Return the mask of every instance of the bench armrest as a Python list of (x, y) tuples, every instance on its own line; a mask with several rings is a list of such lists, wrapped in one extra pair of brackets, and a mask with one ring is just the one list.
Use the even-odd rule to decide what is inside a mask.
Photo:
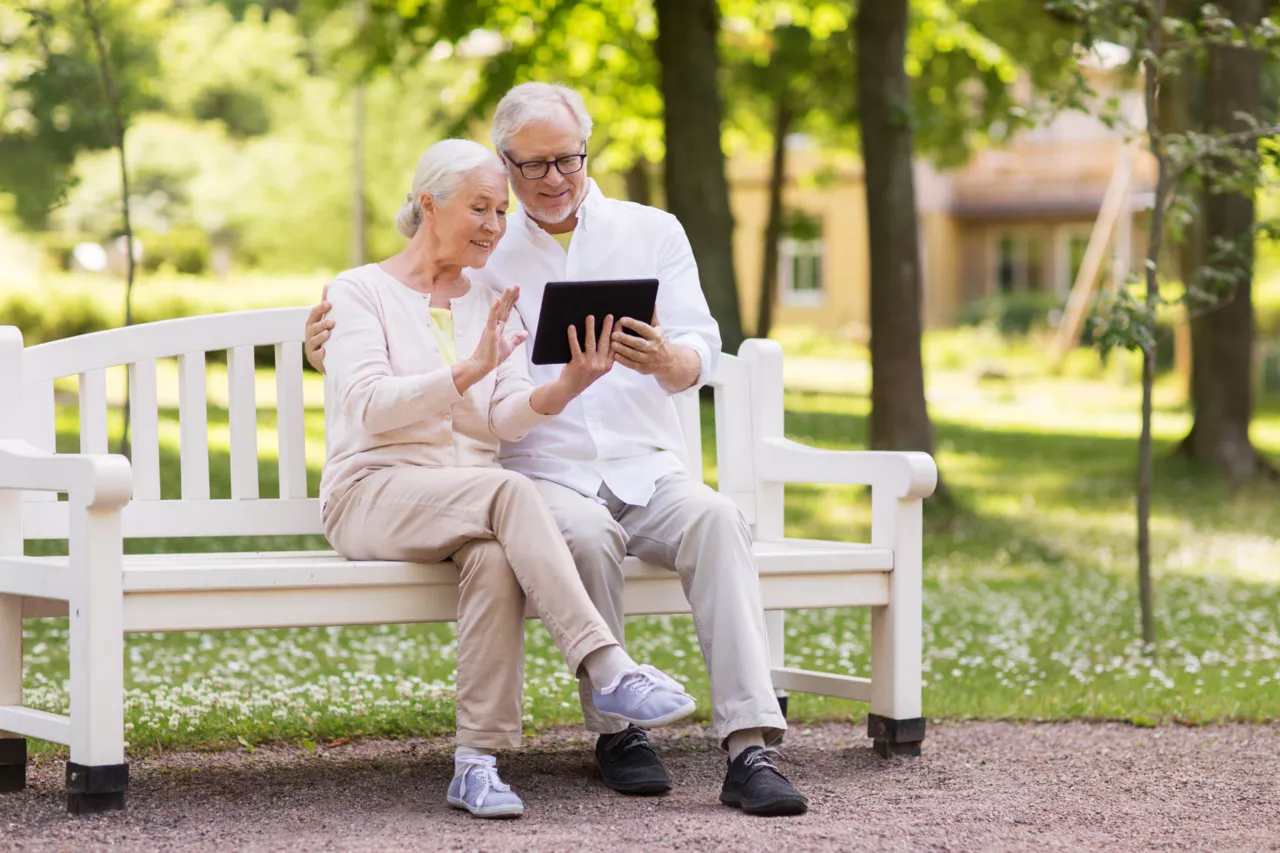
[(761, 481), (779, 483), (816, 483), (866, 485), (878, 490), (883, 489), (896, 499), (922, 499), (931, 495), (937, 486), (937, 468), (932, 456), (922, 452), (864, 451), (843, 451), (815, 448), (784, 438), (762, 439), (757, 446), (756, 474)]
[(67, 492), (71, 500), (89, 508), (111, 509), (120, 508), (130, 502), (132, 491), (132, 473), (129, 461), (124, 456), (103, 454), (52, 454), (19, 440), (0, 440), (0, 490)]

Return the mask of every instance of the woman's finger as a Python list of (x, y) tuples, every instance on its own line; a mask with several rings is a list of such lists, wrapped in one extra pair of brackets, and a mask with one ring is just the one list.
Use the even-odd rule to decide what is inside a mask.
[(589, 315), (586, 319), (585, 346), (584, 352), (588, 357), (594, 354), (596, 347), (596, 336), (594, 315)]
[(571, 363), (582, 361), (583, 353), (578, 343), (576, 332), (576, 328), (573, 324), (568, 327), (568, 334), (571, 357)]
[(597, 350), (598, 354), (608, 357), (612, 349), (612, 344), (611, 340), (614, 326), (613, 315), (607, 315), (603, 324)]

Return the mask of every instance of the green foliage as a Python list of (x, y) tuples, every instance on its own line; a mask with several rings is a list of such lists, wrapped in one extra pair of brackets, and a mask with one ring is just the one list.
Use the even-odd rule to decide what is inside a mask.
[(142, 267), (145, 271), (154, 272), (166, 267), (177, 273), (189, 275), (202, 275), (208, 271), (211, 257), (211, 244), (208, 234), (201, 229), (187, 226), (164, 232), (138, 232), (138, 238), (143, 245)]
[[(50, 210), (59, 203), (73, 181), (72, 166), (81, 152), (105, 149), (112, 144), (112, 121), (81, 0), (34, 0), (23, 5), (0, 5), (0, 53), (6, 57), (0, 68), (0, 190), (15, 196), (17, 217), (28, 227), (44, 226)], [(159, 0), (98, 0), (94, 6), (111, 59), (113, 76), (125, 119), (159, 102), (151, 86), (156, 77), (155, 45), (163, 28), (168, 4)]]
[(116, 325), (98, 301), (87, 295), (82, 294), (52, 301), (45, 300), (37, 301), (22, 294), (12, 294), (0, 301), (0, 324), (16, 326), (22, 331), (24, 342), (28, 346), (108, 329)]
[(1063, 309), (1062, 300), (1053, 294), (1039, 293), (1014, 293), (1010, 294), (996, 294), (966, 303), (961, 312), (959, 322), (969, 326), (988, 325), (1004, 336), (1024, 336), (1033, 331), (1050, 328), (1050, 318), (1053, 312)]

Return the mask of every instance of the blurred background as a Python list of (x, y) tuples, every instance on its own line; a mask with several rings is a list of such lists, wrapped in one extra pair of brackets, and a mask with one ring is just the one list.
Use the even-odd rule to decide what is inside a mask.
[[(1262, 132), (1280, 113), (1275, 2), (1167, 3), (1167, 40), (1194, 48), (1164, 56), (1160, 91), (1147, 92), (1153, 4), (1123, 0), (842, 0), (0, 0), (0, 324), (19, 325), (29, 345), (119, 325), (137, 321), (316, 301), (335, 272), (400, 250), (393, 222), (419, 156), (434, 140), (461, 134), (487, 143), (490, 111), (509, 86), (533, 79), (579, 88), (595, 120), (587, 168), (606, 194), (672, 210), (687, 228), (728, 352), (747, 336), (773, 336), (786, 349), (787, 431), (826, 447), (933, 451), (947, 488), (926, 504), (928, 716), (945, 717), (1112, 717), (1141, 721), (1273, 718), (1280, 705), (1280, 495), (1271, 461), (1280, 457), (1280, 256), (1275, 136)], [(432, 731), (451, 726), (451, 625), (131, 639), (130, 718), (140, 744), (225, 742)], [(1150, 332), (1155, 467), (1151, 516), (1157, 650), (1143, 643), (1137, 602), (1134, 499), (1142, 385), (1142, 330)], [(865, 670), (867, 614), (822, 611), (791, 618), (795, 665)], [(858, 540), (868, 536), (869, 502), (857, 488), (789, 487), (789, 535)], [(575, 720), (574, 692), (540, 628), (530, 630), (530, 724)], [(628, 627), (637, 650), (706, 689), (687, 620), (643, 619)], [(41, 623), (28, 637), (29, 688), (53, 711), (65, 701), (64, 625)], [(1147, 130), (1148, 106), (1156, 105), (1182, 180), (1178, 195), (1163, 196)], [(212, 471), (227, 489), (225, 393), (210, 386)], [(314, 374), (307, 384), (312, 489), (323, 460), (322, 394)], [(74, 383), (60, 390), (60, 450), (76, 450)], [(795, 713), (816, 717), (862, 712), (839, 701), (797, 697)], [(1165, 297), (1140, 324), (1143, 276), (1154, 263)], [(1226, 131), (1250, 135), (1242, 160), (1227, 159), (1208, 139)], [(209, 541), (208, 549), (324, 547), (323, 542)], [(176, 385), (169, 383), (170, 419), (160, 435), (177, 454)], [(1247, 219), (1215, 212), (1215, 196), (1251, 202)], [(137, 266), (130, 286), (121, 159)], [(1152, 252), (1152, 220), (1158, 207), (1167, 221)], [(144, 540), (131, 550), (165, 550), (167, 540)], [(51, 553), (59, 543), (28, 543), (32, 553)], [(1093, 345), (1120, 342), (1104, 359)]]

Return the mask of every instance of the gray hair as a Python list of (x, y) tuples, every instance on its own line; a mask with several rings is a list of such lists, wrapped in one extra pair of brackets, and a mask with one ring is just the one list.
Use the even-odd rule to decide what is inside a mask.
[(593, 123), (581, 94), (575, 90), (562, 85), (537, 82), (529, 82), (514, 87), (507, 92), (497, 106), (491, 129), (491, 138), (497, 151), (502, 152), (511, 138), (530, 122), (544, 118), (557, 107), (567, 108), (578, 124), (582, 141), (586, 142), (591, 135)]
[(412, 188), (396, 217), (396, 228), (404, 237), (412, 239), (423, 220), (421, 199), (424, 194), (430, 194), (438, 204), (444, 204), (456, 191), (468, 173), (487, 164), (502, 169), (501, 161), (494, 152), (476, 142), (462, 139), (446, 139), (432, 145), (420, 158), (413, 177)]

